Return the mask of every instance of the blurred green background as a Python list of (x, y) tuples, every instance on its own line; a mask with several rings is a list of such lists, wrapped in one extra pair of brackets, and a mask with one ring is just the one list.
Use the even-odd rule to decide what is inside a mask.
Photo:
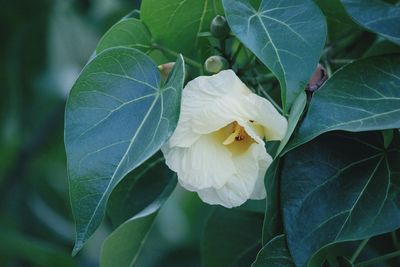
[[(0, 54), (0, 79), (1, 83), (0, 114), (0, 267), (33, 266), (98, 266), (99, 252), (102, 240), (110, 232), (106, 221), (86, 246), (75, 258), (71, 257), (74, 235), (74, 226), (69, 201), (65, 154), (63, 140), (64, 107), (68, 92), (80, 71), (91, 55), (101, 35), (114, 23), (140, 5), (139, 0), (0, 0), (0, 27), (1, 31)], [(195, 195), (184, 192), (178, 188), (163, 208), (152, 230), (136, 265), (141, 267), (164, 266), (200, 266), (199, 240), (210, 209), (200, 202)]]

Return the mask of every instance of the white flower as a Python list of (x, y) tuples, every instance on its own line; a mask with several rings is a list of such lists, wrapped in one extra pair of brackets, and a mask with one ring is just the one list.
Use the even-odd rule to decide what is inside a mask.
[(212, 76), (205, 76), (199, 77), (189, 82), (183, 91), (181, 113), (177, 127), (171, 138), (162, 148), (168, 167), (177, 173), (180, 184), (188, 190), (197, 192), (200, 198), (205, 202), (211, 204), (219, 204), (229, 208), (241, 205), (248, 199), (262, 199), (266, 197), (264, 185), (264, 175), (272, 160), (271, 156), (267, 153), (263, 139), (270, 140), (281, 140), (285, 135), (287, 128), (287, 120), (281, 116), (269, 101), (251, 92), (232, 70), (226, 70)]

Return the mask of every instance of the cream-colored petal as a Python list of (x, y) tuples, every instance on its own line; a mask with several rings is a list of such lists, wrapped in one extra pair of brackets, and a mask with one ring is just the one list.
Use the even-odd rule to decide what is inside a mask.
[(264, 178), (266, 171), (272, 162), (272, 158), (266, 151), (264, 144), (253, 143), (246, 153), (239, 155), (233, 157), (233, 159), (239, 178), (246, 181), (247, 189), (249, 193), (248, 198), (257, 199), (261, 199), (265, 198)]
[(195, 191), (210, 187), (217, 188), (224, 186), (228, 179), (235, 174), (236, 171), (229, 150), (223, 145), (216, 142), (215, 138), (211, 135), (203, 135), (190, 147), (186, 148), (178, 147), (172, 147), (168, 144), (163, 146), (162, 150), (166, 159), (166, 163), (171, 170), (177, 172), (179, 181), (183, 187), (191, 191)]
[(287, 121), (278, 112), (269, 101), (254, 94), (243, 84), (233, 71), (229, 70), (210, 77), (199, 77), (188, 83), (183, 91), (180, 117), (177, 128), (170, 139), (162, 149), (165, 156), (167, 165), (178, 174), (178, 179), (182, 186), (191, 191), (196, 191), (204, 202), (231, 207), (239, 206), (249, 199), (260, 199), (265, 198), (264, 177), (266, 171), (272, 160), (265, 150), (263, 139), (272, 140), (281, 140), (286, 133)]
[(265, 135), (266, 140), (282, 140), (286, 134), (287, 128), (287, 121), (285, 117), (280, 114), (270, 102), (266, 99), (258, 96), (254, 94), (249, 94), (246, 99), (247, 104), (243, 104), (250, 108), (246, 109), (246, 115), (256, 122), (264, 127), (265, 131), (264, 135)]
[(246, 95), (252, 92), (248, 88), (239, 78), (232, 70), (224, 70), (215, 75), (209, 76), (201, 76), (196, 78), (188, 83), (185, 88), (186, 93), (195, 92), (201, 94), (201, 97), (206, 99), (209, 98), (213, 99), (229, 94), (236, 94), (234, 93)]
[(195, 143), (201, 136), (201, 134), (196, 133), (192, 131), (192, 126), (190, 118), (183, 113), (181, 113), (180, 118), (178, 122), (178, 124), (174, 132), (170, 138), (169, 141), (171, 147), (177, 146), (178, 147), (189, 147)]
[(193, 115), (192, 128), (193, 132), (200, 134), (206, 134), (214, 132), (239, 119), (242, 117), (240, 113), (236, 108), (241, 106), (240, 99), (246, 96), (242, 95), (233, 94), (227, 95), (215, 99), (207, 106), (204, 105), (204, 108), (198, 111), (194, 117)]
[[(248, 196), (242, 191), (237, 189), (245, 186), (235, 185), (231, 182), (219, 189), (211, 188), (200, 190), (198, 192), (199, 197), (201, 198), (203, 202), (214, 205), (221, 205), (227, 208), (231, 208), (236, 207), (241, 205), (248, 200)], [(232, 180), (236, 182), (240, 182), (242, 181), (236, 178)]]
[(264, 175), (272, 160), (271, 156), (267, 154), (263, 145), (254, 143), (245, 153), (238, 155), (232, 157), (236, 168), (237, 173), (229, 178), (227, 182), (223, 187), (218, 189), (214, 188), (208, 188), (198, 191), (199, 197), (205, 202), (211, 204), (219, 204), (229, 208), (239, 206), (249, 199), (263, 199), (266, 195), (264, 185)]
[[(189, 82), (183, 90), (181, 110), (180, 116), (177, 127), (174, 133), (170, 138), (171, 146), (189, 147), (198, 140), (200, 134), (209, 133), (228, 124), (233, 121), (236, 116), (231, 112), (232, 106), (238, 105), (238, 103), (232, 103), (224, 98), (232, 98), (231, 95), (236, 94), (235, 98), (239, 99), (251, 93), (251, 92), (241, 81), (232, 70), (226, 70), (212, 76), (201, 76)], [(212, 114), (213, 110), (212, 107), (216, 105), (221, 105), (220, 110), (222, 109), (224, 113)], [(205, 126), (203, 130), (193, 132), (193, 129), (198, 127), (192, 125), (195, 121), (201, 121), (199, 128)], [(205, 113), (205, 117), (207, 121), (202, 121), (202, 113)], [(209, 120), (209, 117), (213, 117), (213, 120)]]
[(191, 136), (183, 138), (186, 142), (181, 142), (179, 146), (189, 146), (196, 139), (195, 135), (210, 133), (222, 128), (233, 121), (255, 121), (265, 127), (264, 136), (267, 140), (281, 140), (285, 135), (287, 128), (287, 121), (273, 106), (268, 100), (257, 95), (251, 92), (232, 70), (226, 70), (212, 76), (201, 76), (189, 82), (183, 91), (181, 112), (176, 134), (171, 139), (173, 144), (179, 144), (178, 140), (185, 136)]
[(281, 140), (285, 135), (287, 128), (287, 119), (281, 115), (268, 100), (252, 93), (245, 96), (234, 94), (227, 95), (214, 100), (212, 105), (199, 111), (193, 116), (192, 129), (194, 133), (204, 134), (216, 131), (221, 128), (234, 121), (237, 121), (241, 124), (247, 124), (251, 121), (253, 121), (264, 128), (263, 135), (267, 140)]
[(261, 161), (260, 164), (259, 172), (253, 192), (251, 196), (250, 195), (250, 199), (259, 200), (266, 198), (266, 191), (264, 181), (266, 171), (271, 164), (273, 159), (272, 158), (268, 153), (267, 160), (265, 161)]

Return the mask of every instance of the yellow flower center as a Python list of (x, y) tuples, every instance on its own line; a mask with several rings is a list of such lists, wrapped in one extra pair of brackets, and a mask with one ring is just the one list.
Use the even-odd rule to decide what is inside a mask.
[[(229, 145), (236, 141), (240, 141), (244, 140), (248, 136), (244, 128), (237, 123), (238, 122), (233, 122), (232, 129), (233, 127), (232, 131), (233, 131), (223, 142), (224, 145)], [(228, 124), (227, 128), (229, 126)]]
[[(222, 143), (224, 145), (230, 150), (233, 155), (237, 155), (247, 151), (247, 150), (253, 143), (257, 143), (246, 131), (246, 130), (235, 121), (222, 128), (214, 133), (214, 137), (216, 138), (218, 143)], [(262, 126), (250, 120), (252, 128), (256, 133), (260, 135), (260, 138), (263, 138), (262, 130)]]

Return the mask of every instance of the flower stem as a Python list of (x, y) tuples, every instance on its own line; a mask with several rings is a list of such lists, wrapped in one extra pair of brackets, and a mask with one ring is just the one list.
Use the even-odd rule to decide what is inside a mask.
[(356, 262), (355, 261), (358, 257), (367, 244), (369, 240), (369, 238), (368, 238), (364, 240), (363, 240), (357, 248), (356, 250), (350, 259), (350, 262), (352, 263)]
[(388, 254), (371, 259), (354, 265), (356, 266), (354, 267), (363, 267), (371, 265), (388, 260), (392, 258), (399, 257), (400, 255), (400, 250), (393, 252)]
[(337, 64), (348, 64), (353, 62), (355, 60), (351, 59), (332, 59), (331, 58), (330, 63)]
[(226, 52), (226, 45), (225, 40), (219, 40), (220, 46), (221, 51), (223, 56), (228, 59), (230, 57), (227, 57)]
[(238, 56), (240, 52), (243, 47), (243, 44), (240, 42), (238, 46), (231, 59), (232, 62), (235, 63)]
[[(176, 52), (159, 44), (155, 43), (153, 43), (152, 46), (155, 49), (157, 49), (164, 53), (169, 55), (171, 56), (178, 57), (179, 55), (180, 54)], [(202, 69), (202, 64), (194, 60), (187, 57), (183, 56), (184, 59), (187, 64), (192, 66), (196, 68)]]

